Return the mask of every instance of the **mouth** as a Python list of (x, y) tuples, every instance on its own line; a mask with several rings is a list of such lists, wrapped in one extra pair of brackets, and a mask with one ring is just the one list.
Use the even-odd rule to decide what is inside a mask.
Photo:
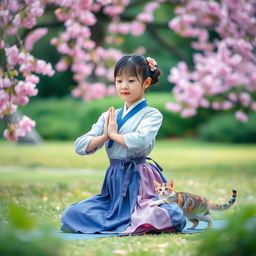
[(121, 95), (126, 95), (124, 96), (131, 94), (128, 92), (121, 92)]

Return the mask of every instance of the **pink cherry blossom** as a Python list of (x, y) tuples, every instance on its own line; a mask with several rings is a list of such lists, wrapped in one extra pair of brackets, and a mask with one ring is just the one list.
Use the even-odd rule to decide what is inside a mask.
[(21, 133), (25, 133), (24, 134), (23, 136), (29, 133), (34, 126), (35, 128), (35, 121), (30, 119), (29, 117), (25, 116), (24, 115), (20, 121), (19, 121), (18, 125)]
[(59, 71), (63, 71), (67, 70), (68, 66), (67, 60), (66, 62), (64, 59), (61, 59), (56, 65), (56, 69)]
[(116, 89), (115, 85), (109, 85), (107, 88), (107, 92), (106, 92), (108, 96), (111, 96), (116, 95)]
[(16, 104), (23, 105), (29, 104), (28, 103), (29, 101), (29, 97), (25, 95), (16, 95), (12, 97), (12, 102)]
[(24, 46), (27, 51), (31, 51), (35, 43), (36, 42), (45, 35), (47, 34), (48, 30), (49, 29), (44, 28), (40, 28), (33, 31), (34, 32), (29, 33), (25, 40)]
[(98, 66), (95, 71), (95, 75), (100, 76), (105, 76), (107, 72), (106, 68), (103, 66)]
[(247, 122), (248, 121), (248, 117), (244, 112), (240, 111), (236, 111), (235, 113), (235, 117), (242, 122)]
[(138, 36), (143, 34), (145, 30), (145, 25), (143, 23), (136, 21), (135, 21), (131, 23), (131, 34), (135, 36)]
[(0, 49), (3, 49), (5, 47), (5, 43), (4, 40), (0, 40)]
[(248, 107), (250, 103), (251, 99), (251, 97), (248, 93), (244, 92), (240, 94), (240, 99), (242, 103), (242, 104), (244, 107)]
[(225, 100), (226, 101), (222, 102), (222, 109), (224, 110), (228, 110), (233, 107), (233, 106), (232, 102)]
[(82, 96), (82, 92), (80, 88), (76, 88), (74, 89), (73, 89), (71, 93), (73, 97), (76, 97), (77, 98)]
[(210, 104), (208, 100), (204, 98), (202, 98), (201, 100), (200, 98), (199, 105), (200, 107), (207, 108), (211, 105)]
[(12, 83), (10, 79), (9, 78), (5, 78), (4, 77), (3, 82), (2, 88), (7, 88), (11, 87)]
[(106, 6), (104, 9), (104, 13), (111, 16), (117, 16), (121, 14), (124, 10), (125, 9), (121, 6), (117, 6), (119, 5), (115, 6)]
[(26, 116), (22, 116), (24, 117), (17, 123), (13, 123), (9, 125), (9, 129), (5, 129), (4, 133), (4, 137), (12, 141), (17, 141), (19, 137), (20, 137), (24, 136), (30, 132), (33, 127), (35, 127), (35, 121), (32, 120)]
[(165, 105), (165, 108), (170, 111), (175, 112), (180, 112), (182, 108), (181, 105), (180, 105), (176, 103), (171, 102), (167, 102)]
[(4, 138), (5, 138), (11, 141), (17, 141), (19, 137), (19, 135), (16, 131), (16, 127), (10, 125), (8, 128), (9, 129), (5, 129), (3, 134)]
[(150, 13), (140, 13), (137, 18), (138, 20), (144, 22), (148, 23), (153, 21), (154, 18), (152, 14)]
[(256, 111), (256, 102), (253, 102), (251, 106), (251, 109), (254, 111)]
[(35, 75), (29, 75), (25, 77), (25, 81), (28, 82), (35, 84), (38, 84), (39, 82), (39, 77)]
[(106, 88), (104, 84), (102, 83), (93, 83), (95, 84), (91, 84), (88, 88), (90, 88), (90, 89), (86, 91), (84, 97), (85, 101), (89, 101), (93, 99), (100, 98), (104, 97), (106, 93)]
[(182, 109), (181, 116), (185, 118), (190, 117), (196, 115), (196, 111), (197, 113), (196, 109), (191, 108), (187, 108), (183, 110)]
[(38, 91), (35, 87), (35, 84), (29, 82), (19, 81), (15, 88), (15, 91), (17, 95), (28, 96), (34, 96), (36, 95)]
[(6, 58), (7, 56), (7, 61), (8, 65), (12, 67), (13, 66), (17, 64), (18, 63), (18, 59), (19, 51), (16, 45), (14, 45), (11, 47), (5, 48)]
[(97, 20), (94, 14), (90, 11), (83, 11), (85, 12), (81, 12), (80, 19), (84, 24), (89, 26), (96, 25), (94, 24), (98, 21)]
[(102, 5), (104, 6), (105, 5), (111, 4), (112, 2), (112, 0), (97, 0), (97, 2), (98, 2)]

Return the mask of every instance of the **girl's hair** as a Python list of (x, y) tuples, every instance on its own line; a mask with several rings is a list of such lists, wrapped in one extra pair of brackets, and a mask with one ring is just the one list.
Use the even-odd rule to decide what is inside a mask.
[(142, 83), (147, 79), (145, 78), (151, 77), (152, 80), (150, 85), (155, 84), (159, 81), (159, 77), (161, 72), (159, 68), (157, 66), (156, 70), (152, 71), (151, 71), (148, 63), (145, 57), (141, 55), (126, 55), (121, 58), (116, 64), (114, 70), (114, 75), (115, 79), (118, 75), (124, 73), (128, 74), (132, 76), (136, 76), (138, 80), (140, 80), (142, 76)]

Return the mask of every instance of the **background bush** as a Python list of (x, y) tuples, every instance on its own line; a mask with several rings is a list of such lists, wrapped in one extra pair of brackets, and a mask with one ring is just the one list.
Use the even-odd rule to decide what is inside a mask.
[(234, 115), (230, 113), (224, 113), (213, 117), (213, 118), (206, 123), (202, 125), (199, 131), (199, 136), (202, 140), (211, 141), (227, 142), (240, 143), (256, 143), (256, 117), (255, 113), (249, 113), (249, 120), (247, 123), (243, 123), (234, 118)]
[[(36, 128), (42, 137), (49, 140), (73, 140), (79, 136), (90, 130), (93, 123), (97, 121), (101, 113), (107, 110), (111, 106), (118, 108), (123, 105), (123, 101), (117, 97), (112, 97), (91, 101), (93, 102), (83, 102), (78, 99), (76, 99), (69, 97), (59, 100), (55, 98), (41, 99), (33, 99), (30, 104), (20, 107), (22, 114), (27, 115), (36, 121)], [(163, 123), (158, 134), (158, 138), (164, 138), (182, 136), (196, 136), (199, 124), (205, 121), (209, 116), (206, 112), (202, 112), (196, 117), (185, 119), (181, 118), (179, 114), (170, 112), (165, 109), (165, 102), (172, 100), (172, 95), (169, 93), (157, 93), (147, 93), (146, 97), (149, 105), (158, 108), (163, 115), (164, 116)], [(3, 123), (0, 128), (1, 134), (4, 128)]]
[[(256, 117), (254, 113), (249, 114), (249, 123), (242, 123), (234, 118), (233, 113), (220, 113), (207, 109), (199, 109), (198, 113), (195, 117), (189, 118), (181, 118), (179, 113), (174, 113), (165, 109), (165, 103), (173, 100), (171, 93), (151, 92), (146, 94), (147, 101), (150, 106), (155, 107), (163, 114), (163, 122), (158, 134), (157, 138), (188, 137), (198, 137), (203, 140), (208, 141), (228, 142), (239, 143), (256, 143)], [(84, 102), (70, 96), (60, 99), (55, 98), (33, 99), (30, 104), (20, 107), (21, 112), (36, 121), (36, 128), (42, 137), (47, 140), (73, 140), (90, 130), (91, 126), (97, 121), (101, 113), (106, 111), (110, 106), (114, 106), (115, 108), (119, 108), (123, 106), (123, 101), (117, 97), (110, 97), (89, 102)], [(3, 133), (4, 125), (1, 119), (0, 126), (0, 132)]]
[(241, 211), (241, 209), (235, 214), (230, 215), (227, 221), (227, 226), (223, 230), (219, 231), (211, 231), (205, 232), (204, 236), (202, 240), (195, 255), (208, 256), (252, 256), (256, 255), (256, 221), (255, 217), (256, 211), (255, 205), (250, 207), (246, 206)]

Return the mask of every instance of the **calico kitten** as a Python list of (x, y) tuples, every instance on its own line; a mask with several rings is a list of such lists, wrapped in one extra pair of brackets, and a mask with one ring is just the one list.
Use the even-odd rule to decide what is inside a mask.
[(233, 190), (232, 197), (227, 204), (219, 205), (213, 203), (203, 197), (185, 192), (175, 192), (173, 188), (174, 188), (174, 183), (172, 179), (169, 183), (160, 183), (154, 182), (155, 191), (159, 198), (159, 200), (152, 201), (148, 204), (151, 206), (169, 203), (176, 203), (183, 209), (185, 216), (194, 224), (188, 229), (195, 229), (198, 224), (200, 220), (208, 223), (208, 228), (211, 228), (212, 224), (212, 218), (210, 214), (210, 210), (225, 210), (231, 207), (235, 202), (237, 195), (237, 191)]

